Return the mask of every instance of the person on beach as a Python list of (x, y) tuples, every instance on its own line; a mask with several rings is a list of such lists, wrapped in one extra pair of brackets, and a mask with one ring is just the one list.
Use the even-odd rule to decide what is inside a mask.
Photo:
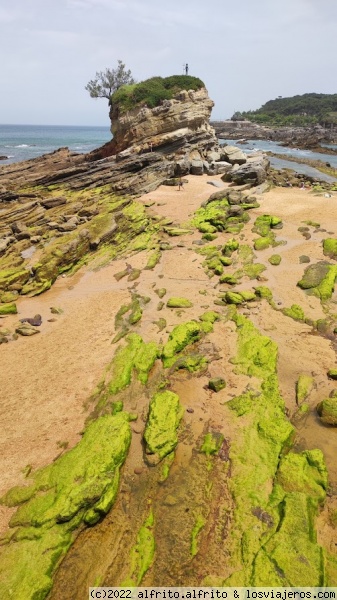
[(179, 179), (178, 187), (178, 191), (180, 191), (182, 189), (183, 191), (183, 182), (181, 176)]

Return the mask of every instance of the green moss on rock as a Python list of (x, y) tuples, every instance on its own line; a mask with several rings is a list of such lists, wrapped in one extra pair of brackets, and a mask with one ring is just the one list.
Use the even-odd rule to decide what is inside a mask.
[(280, 255), (276, 254), (274, 254), (268, 258), (268, 262), (272, 265), (274, 266), (278, 266), (280, 264), (282, 259)]
[(15, 303), (11, 303), (7, 304), (0, 304), (0, 315), (6, 315), (13, 314), (17, 314), (17, 307)]
[(337, 426), (337, 397), (331, 397), (325, 399), (317, 405), (317, 411), (319, 415), (322, 422), (326, 425)]
[(323, 302), (329, 300), (334, 290), (334, 286), (337, 275), (337, 265), (331, 265), (323, 260), (318, 263), (311, 265), (306, 268), (302, 279), (298, 282), (298, 286), (302, 289), (311, 291), (315, 295), (319, 297)]
[(136, 371), (141, 382), (146, 384), (150, 370), (153, 366), (159, 352), (158, 347), (154, 342), (144, 343), (141, 337), (138, 334), (132, 333), (126, 337), (127, 345), (118, 349), (110, 366), (109, 370), (111, 374), (110, 382), (108, 385), (108, 390), (111, 395), (116, 394), (130, 384), (134, 369)]
[(295, 320), (300, 321), (305, 321), (305, 315), (303, 309), (298, 305), (294, 304), (289, 308), (285, 308), (282, 310), (283, 314)]
[(146, 450), (147, 454), (154, 454), (158, 458), (158, 462), (173, 451), (178, 442), (177, 431), (179, 424), (183, 414), (183, 409), (179, 401), (179, 396), (172, 392), (166, 390), (155, 394), (150, 403), (148, 418), (144, 434), (144, 439), (146, 443)]
[(314, 386), (314, 378), (304, 374), (300, 374), (298, 379), (296, 383), (296, 401), (299, 406), (306, 400)]
[(208, 456), (218, 453), (224, 440), (224, 435), (219, 432), (209, 432), (205, 435), (200, 451)]
[(162, 359), (165, 367), (170, 367), (177, 359), (176, 355), (189, 345), (199, 340), (203, 332), (202, 324), (195, 321), (190, 321), (176, 326), (172, 331), (169, 336), (168, 342), (165, 345), (162, 352)]
[(325, 256), (329, 256), (331, 258), (336, 259), (337, 257), (337, 239), (332, 238), (328, 238), (324, 240), (323, 241), (323, 252)]
[(81, 441), (71, 450), (65, 453), (49, 466), (33, 473), (31, 484), (24, 488), (13, 488), (1, 500), (6, 506), (20, 506), (11, 518), (10, 527), (18, 527), (12, 540), (0, 548), (0, 597), (9, 597), (14, 591), (16, 599), (25, 600), (45, 597), (52, 587), (52, 576), (60, 560), (73, 541), (75, 531), (83, 521), (91, 524), (106, 514), (112, 506), (117, 493), (119, 477), (119, 470), (125, 460), (131, 440), (131, 434), (128, 416), (125, 412), (101, 417), (88, 426)]
[(198, 538), (200, 533), (204, 526), (205, 526), (206, 522), (202, 515), (198, 515), (195, 522), (194, 526), (192, 530), (191, 539), (191, 545), (190, 552), (192, 557), (196, 556), (198, 552)]
[(150, 509), (150, 513), (138, 532), (135, 545), (132, 549), (130, 558), (131, 560), (130, 571), (130, 575), (121, 583), (121, 587), (126, 587), (131, 586), (135, 587), (140, 585), (144, 576), (150, 567), (153, 561), (155, 552), (155, 541), (153, 532), (154, 522), (154, 518), (153, 511)]
[(193, 306), (192, 302), (185, 298), (175, 297), (170, 297), (165, 305), (169, 308), (189, 308)]

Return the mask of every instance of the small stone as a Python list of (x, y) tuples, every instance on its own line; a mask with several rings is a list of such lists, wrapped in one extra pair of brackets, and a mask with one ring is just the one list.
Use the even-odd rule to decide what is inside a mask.
[(52, 314), (56, 314), (59, 315), (63, 313), (63, 309), (56, 307), (50, 307), (50, 310)]
[(189, 407), (185, 410), (189, 413), (194, 413), (194, 409), (190, 407)]
[(330, 369), (327, 374), (330, 379), (337, 380), (337, 369)]
[(226, 383), (224, 379), (220, 377), (216, 377), (209, 380), (208, 386), (209, 388), (210, 389), (215, 392), (218, 392), (226, 387)]
[(139, 475), (143, 473), (143, 468), (139, 467), (135, 467), (137, 468), (134, 468), (134, 473), (137, 475)]
[(138, 424), (133, 424), (131, 427), (132, 431), (137, 434), (141, 434), (143, 430), (143, 428), (140, 424), (136, 425)]
[(310, 259), (309, 257), (305, 255), (301, 255), (299, 258), (299, 262), (300, 264), (305, 263), (310, 263)]

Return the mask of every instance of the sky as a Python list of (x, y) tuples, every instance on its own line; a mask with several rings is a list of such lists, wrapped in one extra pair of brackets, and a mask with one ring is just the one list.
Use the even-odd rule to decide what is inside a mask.
[(107, 99), (92, 99), (84, 87), (97, 71), (116, 67), (120, 58), (138, 82), (153, 76), (166, 76), (183, 73), (183, 65), (189, 63), (189, 74), (203, 79), (214, 104), (212, 119), (230, 118), (234, 112), (259, 108), (265, 102), (278, 96), (285, 97), (308, 92), (337, 93), (335, 62), (337, 46), (337, 0), (142, 0), (0, 0), (0, 124), (37, 124), (110, 126)]

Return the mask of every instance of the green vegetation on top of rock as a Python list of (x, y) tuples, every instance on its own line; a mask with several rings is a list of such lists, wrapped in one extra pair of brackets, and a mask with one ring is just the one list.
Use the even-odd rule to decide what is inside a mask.
[(199, 323), (195, 321), (190, 321), (178, 325), (173, 329), (169, 335), (169, 338), (162, 351), (162, 358), (164, 367), (171, 367), (177, 359), (177, 355), (189, 345), (199, 340), (204, 330), (203, 327), (203, 323)]
[(208, 456), (211, 455), (216, 454), (220, 449), (224, 439), (224, 435), (219, 432), (209, 432), (205, 435), (200, 451)]
[(15, 303), (10, 303), (6, 304), (0, 304), (0, 315), (17, 314), (17, 307)]
[(314, 384), (314, 377), (303, 374), (300, 374), (298, 379), (296, 383), (296, 402), (299, 407), (307, 398), (313, 388)]
[(332, 238), (328, 238), (324, 240), (323, 241), (323, 252), (325, 256), (329, 256), (330, 258), (337, 259), (337, 239)]
[(109, 394), (114, 395), (129, 385), (131, 381), (133, 370), (137, 372), (139, 380), (144, 384), (147, 382), (149, 372), (153, 366), (158, 355), (159, 351), (157, 344), (154, 342), (145, 343), (139, 335), (135, 333), (130, 333), (126, 338), (127, 344), (126, 346), (118, 348), (109, 368), (109, 374), (111, 374), (110, 382), (108, 385)]
[(226, 382), (223, 378), (219, 377), (215, 377), (211, 379), (210, 379), (208, 383), (208, 386), (212, 391), (217, 392), (225, 388), (226, 386)]
[(337, 397), (330, 397), (325, 399), (318, 404), (316, 408), (322, 422), (327, 425), (333, 426), (337, 427)]
[(60, 560), (74, 540), (75, 532), (82, 522), (92, 525), (109, 511), (115, 500), (118, 491), (119, 471), (125, 460), (131, 440), (131, 434), (128, 413), (120, 412), (115, 415), (105, 415), (89, 424), (80, 442), (72, 449), (59, 457), (50, 465), (35, 472), (31, 477), (32, 481), (28, 486), (12, 488), (0, 501), (7, 506), (19, 506), (10, 521), (10, 527), (14, 528), (12, 538), (0, 548), (0, 597), (8, 597), (15, 589), (15, 597), (21, 600), (45, 597), (52, 587), (52, 576)]
[(192, 302), (185, 298), (173, 297), (172, 297), (167, 300), (166, 306), (169, 308), (189, 308), (193, 306)]
[(303, 310), (299, 305), (293, 304), (290, 308), (286, 308), (282, 309), (283, 314), (295, 320), (300, 321), (305, 321), (305, 315)]
[(280, 255), (276, 254), (274, 254), (268, 258), (268, 262), (272, 265), (274, 266), (278, 266), (280, 264), (282, 259)]
[(320, 503), (324, 501), (327, 484), (327, 474), (321, 450), (306, 451), (299, 454), (289, 451), (293, 434), (293, 428), (286, 418), (284, 402), (279, 393), (277, 375), (277, 347), (275, 343), (260, 334), (249, 320), (235, 312), (232, 317), (237, 325), (238, 341), (238, 355), (234, 361), (242, 373), (259, 378), (261, 382), (260, 391), (249, 391), (230, 401), (227, 406), (236, 413), (239, 420), (244, 414), (244, 421), (238, 424), (237, 435), (232, 438), (230, 453), (232, 476), (229, 482), (235, 505), (232, 531), (230, 535), (231, 549), (229, 562), (235, 571), (222, 583), (228, 586), (236, 585), (249, 586), (318, 586), (326, 584), (324, 569), (323, 550), (317, 543), (314, 527), (314, 521)]
[(178, 442), (177, 429), (183, 414), (183, 409), (180, 403), (178, 395), (170, 391), (166, 390), (154, 395), (150, 403), (147, 422), (144, 434), (144, 438), (147, 446), (146, 450), (147, 454), (155, 454), (158, 462), (174, 450)]
[(192, 557), (196, 556), (198, 552), (198, 537), (200, 533), (200, 532), (206, 523), (206, 520), (200, 515), (198, 515), (195, 522), (194, 526), (192, 530), (191, 541), (191, 547), (190, 552)]
[(260, 215), (256, 220), (253, 227), (252, 231), (258, 233), (261, 237), (255, 240), (254, 241), (254, 250), (262, 250), (267, 248), (271, 245), (275, 246), (275, 236), (272, 230), (276, 228), (279, 229), (283, 226), (280, 218), (270, 215)]
[(117, 107), (120, 113), (124, 113), (137, 107), (145, 106), (153, 108), (161, 104), (162, 101), (172, 99), (178, 93), (183, 90), (197, 90), (205, 87), (204, 83), (198, 78), (187, 75), (174, 75), (166, 78), (158, 77), (153, 77), (138, 83), (128, 85), (124, 85), (117, 90), (111, 97), (110, 102), (113, 107)]
[(144, 576), (153, 562), (155, 550), (155, 540), (153, 532), (154, 522), (154, 517), (152, 509), (151, 509), (149, 514), (145, 521), (142, 525), (138, 532), (135, 545), (132, 549), (130, 558), (131, 560), (130, 571), (130, 575), (121, 583), (121, 587), (131, 586), (135, 587), (140, 585)]
[(331, 265), (325, 261), (321, 261), (315, 264), (310, 265), (305, 269), (303, 277), (297, 284), (301, 289), (308, 290), (312, 293), (320, 298), (322, 302), (329, 300), (334, 290), (334, 286), (337, 275), (337, 265)]

